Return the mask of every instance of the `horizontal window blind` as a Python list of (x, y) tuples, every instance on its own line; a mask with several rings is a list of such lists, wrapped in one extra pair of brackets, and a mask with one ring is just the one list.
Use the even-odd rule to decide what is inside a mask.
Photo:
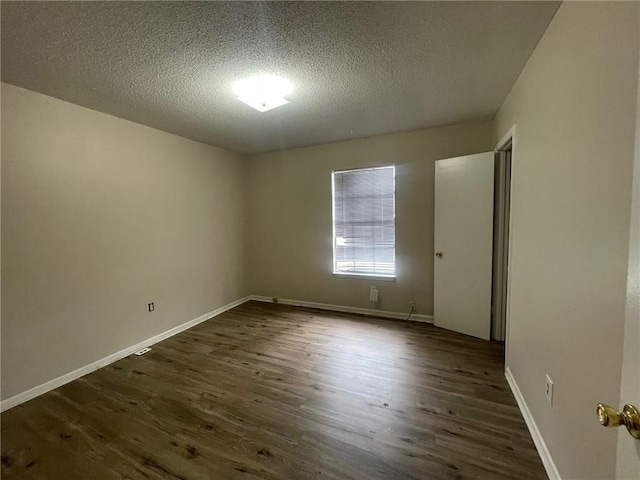
[(395, 170), (394, 166), (333, 172), (334, 261), (334, 273), (347, 273), (386, 276), (395, 276)]

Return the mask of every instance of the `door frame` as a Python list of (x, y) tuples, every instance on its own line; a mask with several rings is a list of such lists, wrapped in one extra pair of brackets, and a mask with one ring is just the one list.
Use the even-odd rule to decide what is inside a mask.
[(508, 193), (509, 205), (509, 214), (506, 222), (508, 226), (509, 235), (507, 245), (506, 259), (507, 264), (506, 295), (504, 322), (502, 329), (504, 335), (505, 349), (505, 368), (508, 367), (509, 337), (510, 311), (511, 298), (512, 266), (513, 225), (514, 211), (513, 204), (514, 180), (514, 175), (516, 152), (516, 125), (514, 124), (501, 139), (496, 145), (494, 151), (497, 157), (504, 154), (510, 147), (511, 151), (510, 180)]

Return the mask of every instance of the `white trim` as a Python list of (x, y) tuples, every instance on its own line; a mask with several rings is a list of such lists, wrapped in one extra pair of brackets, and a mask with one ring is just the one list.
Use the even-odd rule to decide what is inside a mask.
[(505, 150), (509, 145), (513, 143), (513, 139), (515, 138), (516, 126), (515, 123), (502, 138), (497, 144), (495, 148), (495, 151)]
[[(281, 304), (332, 311), (365, 315), (396, 319), (406, 320), (409, 315), (408, 313), (395, 312), (364, 308), (337, 305), (320, 303), (289, 299), (278, 298), (277, 303)], [(409, 320), (424, 323), (433, 323), (433, 316), (417, 314), (412, 314)], [(274, 303), (272, 297), (258, 296), (251, 295), (248, 299), (258, 301)]]
[(250, 295), (248, 299), (261, 302), (274, 303), (272, 297), (262, 296), (254, 295)]
[(369, 280), (376, 281), (393, 282), (397, 281), (395, 275), (391, 276), (367, 274), (349, 273), (337, 272), (333, 272), (332, 275), (336, 278), (345, 278), (352, 279)]
[(514, 124), (496, 145), (495, 152), (506, 149), (511, 144), (511, 159), (510, 174), (509, 197), (509, 209), (508, 228), (509, 230), (507, 252), (507, 278), (506, 301), (505, 326), (504, 330), (505, 340), (505, 366), (508, 370), (509, 361), (510, 331), (510, 320), (512, 283), (513, 245), (513, 237), (514, 205), (513, 199), (514, 185), (514, 177), (517, 138), (516, 137), (516, 130), (517, 124)]
[(561, 477), (534, 419), (510, 369), (506, 366), (505, 371), (505, 376), (519, 407), (544, 466), (547, 474), (550, 480), (561, 480)]
[(0, 411), (4, 411), (34, 398), (97, 370), (132, 354), (137, 351), (175, 335), (222, 313), (246, 302), (252, 298), (247, 296), (205, 314), (199, 317), (126, 348), (54, 379), (32, 388), (7, 399), (0, 403)]

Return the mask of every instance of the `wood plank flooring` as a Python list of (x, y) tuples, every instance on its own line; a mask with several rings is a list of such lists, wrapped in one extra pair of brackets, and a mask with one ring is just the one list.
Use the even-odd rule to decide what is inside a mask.
[(154, 346), (146, 356), (131, 356), (1, 414), (2, 479), (106, 479), (386, 479), (545, 479), (545, 472), (503, 374), (502, 346), (417, 323), (396, 321), (255, 302), (249, 302)]

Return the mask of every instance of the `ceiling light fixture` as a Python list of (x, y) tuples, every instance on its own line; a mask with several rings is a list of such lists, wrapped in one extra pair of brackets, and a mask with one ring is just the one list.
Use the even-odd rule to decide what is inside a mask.
[(233, 90), (239, 100), (257, 110), (261, 112), (264, 112), (289, 103), (284, 97), (293, 91), (293, 85), (287, 80), (274, 75), (262, 75), (237, 81), (233, 86)]

